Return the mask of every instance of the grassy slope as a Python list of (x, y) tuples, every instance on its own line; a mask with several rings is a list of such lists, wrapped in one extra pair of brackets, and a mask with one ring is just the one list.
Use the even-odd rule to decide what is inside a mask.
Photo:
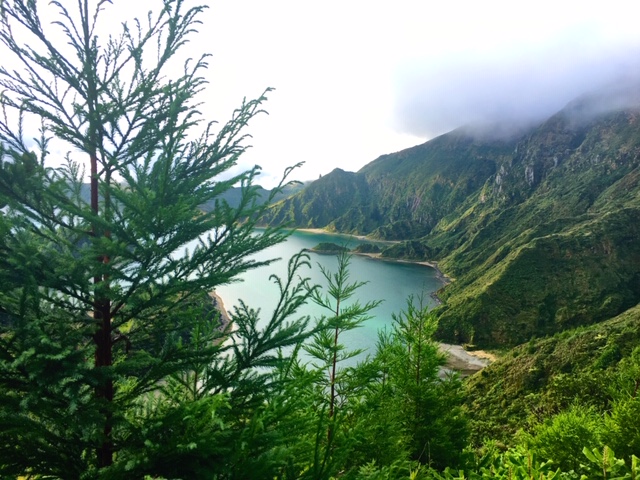
[(514, 143), (497, 141), (493, 142), (476, 141), (461, 131), (456, 131), (421, 145), (379, 158), (354, 174), (337, 169), (321, 178), (293, 197), (275, 205), (268, 217), (263, 218), (265, 223), (278, 223), (287, 222), (294, 226), (303, 227), (325, 228), (346, 233), (368, 234), (381, 239), (396, 239), (417, 238), (426, 234), (447, 214), (476, 190), (480, 188), (488, 176), (494, 173), (496, 162), (507, 155), (513, 149)]
[(367, 178), (379, 211), (383, 212), (385, 221), (372, 234), (377, 237), (387, 239), (416, 238), (429, 232), (445, 217), (472, 196), (496, 170), (496, 165), (508, 157), (515, 145), (515, 141), (490, 141), (473, 139), (461, 129), (406, 150), (382, 157), (362, 168), (359, 173)]
[(529, 420), (535, 422), (566, 408), (576, 401), (604, 410), (608, 409), (616, 387), (615, 380), (625, 365), (624, 361), (640, 343), (640, 304), (614, 318), (599, 324), (563, 332), (550, 337), (533, 341), (515, 348), (493, 364), (467, 380), (468, 408), (476, 443), (481, 443), (484, 438), (494, 438), (510, 445), (517, 430), (526, 426)]
[[(327, 228), (331, 230), (339, 230), (345, 233), (359, 233), (368, 228), (373, 228), (369, 224), (375, 221), (375, 213), (370, 207), (370, 194), (368, 186), (363, 178), (351, 172), (346, 172), (340, 169), (336, 169), (329, 174), (312, 183), (308, 187), (289, 198), (275, 204), (268, 215), (262, 219), (262, 223), (277, 224), (287, 224), (294, 227), (307, 228)], [(340, 224), (339, 229), (333, 225), (341, 219), (356, 219), (361, 224), (360, 228), (355, 228), (350, 224)]]
[(640, 208), (625, 208), (620, 210), (583, 218), (581, 222), (544, 235), (535, 235), (528, 231), (523, 233), (523, 237), (533, 237), (524, 242), (518, 237), (513, 241), (514, 247), (505, 244), (478, 269), (479, 276), (465, 286), (455, 285), (455, 292), (449, 295), (440, 317), (441, 335), (451, 340), (476, 342), (485, 345), (515, 344), (524, 342), (533, 336), (546, 334), (610, 318), (636, 303), (640, 297), (640, 241)]
[[(484, 205), (477, 205), (473, 214), (459, 216), (459, 223), (444, 226), (422, 241), (441, 256), (441, 266), (458, 279), (443, 294), (447, 304), (441, 310), (441, 335), (449, 340), (478, 342), (483, 345), (520, 343), (537, 334), (545, 334), (582, 324), (603, 320), (619, 313), (640, 300), (640, 245), (633, 240), (639, 238), (640, 206), (637, 183), (640, 160), (640, 135), (634, 126), (635, 112), (625, 112), (602, 117), (567, 134), (569, 120), (554, 118), (517, 148), (528, 152), (504, 172), (498, 189), (494, 178), (489, 181), (492, 191)], [(560, 133), (573, 150), (562, 143), (552, 143), (545, 148), (540, 137), (559, 137)], [(526, 183), (524, 172), (535, 170), (539, 164), (548, 164), (546, 168), (538, 169), (539, 180)], [(527, 188), (532, 191), (520, 202), (511, 199)], [(562, 161), (548, 162), (549, 157), (556, 157), (559, 150), (564, 152)], [(561, 131), (555, 136), (548, 132), (554, 129)]]

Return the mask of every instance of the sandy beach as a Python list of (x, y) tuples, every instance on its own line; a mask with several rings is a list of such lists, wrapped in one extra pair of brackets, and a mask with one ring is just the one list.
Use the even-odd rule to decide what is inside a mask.
[(497, 358), (492, 354), (481, 350), (473, 351), (467, 351), (461, 345), (457, 345), (441, 343), (440, 346), (441, 351), (446, 354), (448, 358), (445, 367), (459, 372), (464, 376), (473, 374), (494, 362)]

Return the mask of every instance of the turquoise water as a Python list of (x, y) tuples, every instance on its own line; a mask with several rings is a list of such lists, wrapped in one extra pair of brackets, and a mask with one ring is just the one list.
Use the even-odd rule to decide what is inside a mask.
[[(403, 310), (410, 295), (417, 297), (423, 294), (424, 302), (433, 306), (435, 301), (429, 296), (442, 286), (442, 281), (438, 279), (435, 269), (422, 265), (374, 259), (367, 257), (354, 255), (351, 260), (350, 271), (350, 280), (369, 282), (357, 291), (356, 296), (361, 303), (382, 299), (382, 303), (371, 312), (372, 318), (366, 321), (361, 328), (346, 333), (340, 338), (349, 348), (368, 349), (368, 354), (374, 352), (379, 330), (392, 324), (392, 315)], [(216, 288), (217, 292), (223, 300), (227, 311), (238, 305), (241, 298), (250, 308), (261, 309), (261, 318), (266, 322), (276, 304), (278, 297), (278, 288), (269, 278), (273, 273), (285, 279), (288, 259), (305, 248), (311, 248), (322, 242), (331, 242), (345, 245), (351, 248), (360, 243), (368, 243), (349, 236), (303, 232), (297, 231), (290, 236), (286, 242), (272, 247), (258, 254), (255, 258), (260, 259), (281, 258), (269, 266), (248, 271), (239, 278), (243, 281)], [(311, 269), (306, 268), (298, 273), (302, 276), (311, 278), (311, 283), (324, 286), (325, 282), (318, 267), (318, 263), (333, 272), (337, 265), (336, 256), (310, 253)], [(310, 315), (314, 318), (331, 313), (314, 304), (308, 304), (300, 311), (300, 315)]]

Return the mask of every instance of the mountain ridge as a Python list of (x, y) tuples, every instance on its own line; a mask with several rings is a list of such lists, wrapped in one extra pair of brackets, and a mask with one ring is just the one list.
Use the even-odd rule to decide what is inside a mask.
[(394, 154), (382, 155), (355, 173), (336, 170), (274, 206), (264, 222), (360, 234), (388, 240), (405, 240), (384, 250), (383, 256), (437, 261), (441, 269), (456, 280), (439, 292), (444, 304), (438, 308), (440, 339), (462, 343), (476, 343), (483, 346), (514, 345), (527, 341), (531, 336), (548, 334), (613, 317), (640, 301), (640, 236), (640, 160), (640, 109), (636, 100), (631, 107), (619, 108), (619, 98), (640, 99), (640, 89), (636, 86), (624, 96), (618, 91), (582, 95), (550, 118), (516, 137), (502, 139), (471, 136), (469, 128), (462, 128)]

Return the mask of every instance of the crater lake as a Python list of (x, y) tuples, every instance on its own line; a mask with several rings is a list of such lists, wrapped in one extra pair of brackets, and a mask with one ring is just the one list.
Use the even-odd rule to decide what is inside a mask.
[[(392, 314), (397, 314), (405, 309), (408, 297), (413, 296), (417, 302), (421, 296), (426, 305), (435, 306), (435, 301), (431, 295), (445, 284), (435, 268), (421, 264), (379, 259), (361, 255), (353, 255), (350, 262), (349, 277), (350, 282), (368, 282), (356, 292), (353, 298), (363, 304), (369, 301), (382, 300), (381, 304), (372, 310), (370, 319), (366, 320), (360, 328), (341, 334), (341, 342), (351, 349), (364, 349), (364, 355), (374, 353), (379, 330), (392, 327)], [(292, 233), (284, 242), (269, 248), (252, 257), (257, 260), (280, 259), (270, 265), (251, 270), (238, 277), (238, 282), (218, 287), (216, 291), (223, 301), (226, 310), (231, 311), (242, 301), (253, 309), (261, 309), (260, 318), (266, 322), (276, 305), (279, 297), (278, 287), (269, 277), (274, 274), (285, 280), (289, 259), (304, 249), (311, 249), (322, 242), (330, 242), (352, 248), (361, 243), (376, 243), (351, 236), (298, 230)], [(326, 287), (326, 282), (320, 270), (319, 264), (333, 273), (337, 268), (337, 256), (332, 254), (309, 253), (311, 268), (303, 268), (298, 273), (299, 277), (309, 278), (311, 283)], [(297, 316), (310, 315), (313, 321), (323, 315), (330, 316), (331, 312), (309, 301), (299, 312)]]

